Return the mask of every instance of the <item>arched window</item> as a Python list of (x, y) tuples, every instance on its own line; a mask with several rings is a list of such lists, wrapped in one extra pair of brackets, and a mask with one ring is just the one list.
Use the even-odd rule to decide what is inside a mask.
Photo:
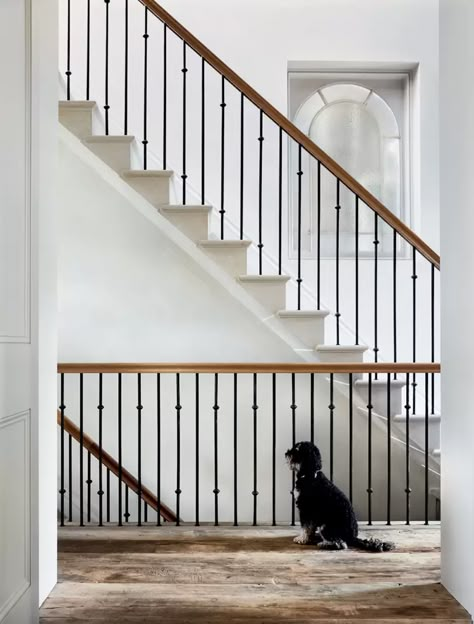
[[(298, 109), (294, 121), (297, 126), (393, 212), (396, 216), (401, 216), (401, 144), (399, 127), (394, 114), (386, 102), (372, 90), (355, 84), (331, 84), (321, 88), (310, 96)], [(323, 255), (333, 255), (332, 235), (335, 229), (336, 182), (334, 177), (322, 167), (320, 188), (321, 204), (321, 251)], [(312, 210), (304, 218), (304, 227), (310, 235), (305, 244), (306, 251), (310, 252), (314, 245), (315, 212), (317, 208), (318, 166), (314, 159), (308, 157), (305, 169), (310, 175), (304, 176), (304, 199), (309, 201)], [(353, 247), (350, 235), (355, 230), (354, 213), (354, 195), (341, 184), (340, 204), (344, 208), (340, 211), (341, 253), (350, 254)], [(360, 211), (359, 230), (362, 236), (362, 254), (365, 250), (364, 234), (372, 233), (374, 228), (374, 217), (371, 211), (362, 207)], [(292, 176), (297, 162), (297, 147), (292, 147), (290, 176)], [(295, 187), (292, 191), (293, 206), (295, 199)], [(293, 217), (293, 231), (296, 222)]]

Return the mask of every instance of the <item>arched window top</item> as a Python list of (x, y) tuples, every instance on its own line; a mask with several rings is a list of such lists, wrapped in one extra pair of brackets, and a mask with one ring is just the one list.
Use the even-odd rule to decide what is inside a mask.
[(359, 106), (372, 116), (377, 123), (381, 138), (400, 138), (399, 126), (392, 110), (385, 100), (372, 90), (355, 84), (343, 83), (337, 83), (324, 86), (307, 98), (297, 111), (294, 121), (295, 125), (305, 134), (310, 135), (310, 129), (317, 116), (323, 111), (335, 105), (348, 102)]

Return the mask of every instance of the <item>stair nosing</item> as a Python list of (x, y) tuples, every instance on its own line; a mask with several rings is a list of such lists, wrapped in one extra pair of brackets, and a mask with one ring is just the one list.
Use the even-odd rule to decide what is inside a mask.
[(225, 249), (227, 246), (228, 248), (247, 249), (251, 245), (251, 241), (243, 240), (223, 240), (206, 239), (202, 240), (198, 240), (196, 244), (200, 247), (207, 248), (205, 247), (214, 248), (221, 248)]
[(58, 104), (59, 108), (70, 109), (85, 110), (92, 109), (97, 106), (96, 101), (86, 100), (82, 101), (70, 100), (60, 100)]
[[(393, 386), (402, 388), (406, 386), (406, 382), (398, 379), (392, 379), (390, 383), (392, 387)], [(377, 379), (370, 382), (372, 387), (377, 386), (387, 385), (386, 380), (379, 380)], [(369, 386), (369, 381), (365, 379), (355, 380), (355, 386)]]
[(274, 275), (242, 275), (235, 278), (239, 281), (245, 283), (257, 283), (261, 282), (286, 283), (290, 280), (290, 276)]
[[(121, 177), (126, 178), (136, 178), (159, 177), (171, 177), (175, 173), (171, 170), (157, 170), (149, 169), (145, 170), (137, 169), (128, 169), (120, 172)], [(164, 208), (167, 204), (163, 206)]]
[(202, 205), (198, 204), (194, 205), (165, 204), (159, 206), (159, 210), (165, 212), (184, 213), (197, 213), (195, 214), (204, 213), (209, 214), (212, 210), (212, 206), (208, 205)]
[(366, 352), (368, 349), (368, 347), (361, 345), (317, 345), (315, 348), (316, 351), (325, 351), (330, 352), (328, 351), (341, 352)]
[[(422, 423), (425, 419), (425, 414), (410, 414), (409, 417), (410, 420), (418, 420)], [(434, 422), (441, 422), (441, 414), (428, 414), (428, 420)], [(406, 414), (398, 414), (394, 416), (394, 421), (401, 422), (406, 422)]]
[(326, 310), (281, 310), (275, 314), (281, 318), (298, 319), (320, 318), (324, 318), (328, 316), (330, 312)]
[(135, 139), (135, 137), (131, 135), (92, 135), (84, 137), (81, 139), (83, 143), (118, 143), (122, 142), (127, 143), (132, 143)]

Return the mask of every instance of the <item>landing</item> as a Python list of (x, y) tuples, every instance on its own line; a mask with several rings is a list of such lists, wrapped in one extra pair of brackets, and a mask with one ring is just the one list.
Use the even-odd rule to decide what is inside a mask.
[(391, 553), (370, 554), (353, 551), (330, 552), (294, 545), (291, 539), (297, 532), (286, 528), (240, 528), (188, 527), (144, 528), (129, 527), (96, 529), (67, 528), (61, 531), (59, 548), (60, 582), (41, 610), (41, 624), (54, 624), (91, 622), (105, 624), (190, 624), (242, 624), (246, 623), (275, 624), (343, 623), (347, 624), (440, 623), (470, 622), (469, 616), (439, 584), (440, 565), (439, 528), (411, 527), (378, 528), (365, 532), (397, 542), (397, 549)]

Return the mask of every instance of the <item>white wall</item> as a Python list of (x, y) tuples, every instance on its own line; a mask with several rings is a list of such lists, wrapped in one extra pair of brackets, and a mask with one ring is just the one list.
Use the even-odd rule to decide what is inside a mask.
[(474, 67), (474, 4), (468, 0), (442, 0), (440, 6), (440, 49), (441, 173), (441, 248), (443, 260), (442, 297), (442, 348), (443, 360), (442, 393), (442, 463), (442, 583), (474, 616), (474, 533), (474, 457), (473, 453), (474, 433), (472, 382), (473, 375), (472, 352), (474, 341), (472, 321), (474, 313), (474, 300), (471, 284), (465, 282), (465, 275), (472, 275), (474, 268), (474, 251), (472, 240), (474, 221), (472, 202), (474, 187), (472, 172), (472, 145), (474, 138), (474, 123), (472, 113), (474, 105), (474, 83), (469, 78)]

